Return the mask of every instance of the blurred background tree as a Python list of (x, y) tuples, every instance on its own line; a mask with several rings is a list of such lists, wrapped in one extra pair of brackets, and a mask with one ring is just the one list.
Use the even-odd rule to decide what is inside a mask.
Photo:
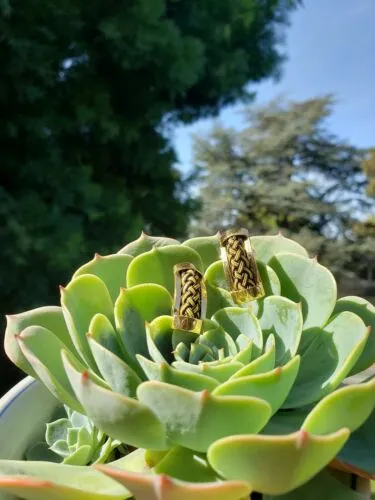
[(226, 128), (220, 125), (215, 126), (206, 137), (195, 137), (195, 162), (199, 189), (200, 215), (191, 224), (191, 233), (197, 235), (215, 232), (222, 227), (237, 225), (247, 227), (251, 233), (275, 234), (279, 229), (287, 236), (291, 236), (302, 244), (333, 270), (342, 287), (341, 291), (345, 293), (345, 284), (349, 279), (352, 294), (356, 286), (352, 279), (372, 281), (372, 271), (374, 264), (375, 242), (374, 220), (369, 214), (374, 213), (375, 202), (366, 191), (371, 184), (367, 177), (371, 172), (373, 156), (369, 156), (367, 151), (355, 147), (330, 132), (327, 122), (333, 110), (334, 100), (331, 95), (304, 101), (290, 101), (280, 98), (262, 107), (251, 107), (244, 110), (245, 127), (240, 131)]
[[(184, 191), (184, 181), (174, 166), (176, 158), (168, 137), (169, 127), (178, 122), (188, 122), (217, 113), (227, 104), (252, 98), (245, 85), (279, 74), (283, 56), (281, 52), (282, 32), (298, 0), (115, 0), (86, 2), (79, 0), (30, 0), (26, 2), (0, 0), (0, 145), (1, 149), (0, 226), (0, 308), (2, 313), (13, 313), (36, 306), (57, 301), (57, 284), (67, 282), (72, 269), (92, 256), (93, 252), (110, 253), (126, 241), (136, 237), (142, 228), (155, 234), (172, 234), (178, 237), (184, 234), (193, 204)], [(11, 379), (4, 381), (4, 386), (12, 385)]]

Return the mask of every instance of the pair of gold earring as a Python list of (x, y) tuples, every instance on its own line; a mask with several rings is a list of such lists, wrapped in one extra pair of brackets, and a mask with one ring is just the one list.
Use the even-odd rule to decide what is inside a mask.
[[(217, 234), (220, 242), (221, 257), (233, 300), (236, 304), (241, 304), (264, 297), (264, 290), (250, 240), (249, 234), (246, 229), (232, 229)], [(207, 296), (203, 275), (190, 263), (181, 263), (174, 266), (175, 285), (173, 328), (201, 334), (203, 320), (206, 314)]]

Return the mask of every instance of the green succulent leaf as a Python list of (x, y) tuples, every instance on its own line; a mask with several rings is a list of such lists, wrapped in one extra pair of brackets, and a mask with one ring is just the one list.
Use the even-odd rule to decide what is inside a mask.
[(283, 436), (248, 435), (227, 437), (219, 440), (210, 446), (208, 453), (208, 459), (213, 468), (226, 479), (247, 481), (255, 491), (276, 495), (286, 493), (300, 486), (314, 476), (321, 470), (336, 456), (347, 440), (349, 435), (349, 429), (342, 429), (335, 433), (323, 436), (313, 436), (302, 430), (295, 433)]
[(169, 450), (165, 456), (160, 460), (153, 470), (155, 474), (161, 474), (166, 475), (178, 480), (186, 481), (195, 483), (210, 482), (214, 482), (220, 480), (217, 474), (207, 462), (203, 454), (198, 454), (191, 450), (179, 446), (175, 446)]
[(211, 264), (220, 259), (220, 246), (218, 236), (214, 235), (215, 236), (197, 237), (184, 241), (183, 245), (193, 249), (199, 254), (203, 262), (204, 270), (206, 270)]
[(78, 448), (72, 453), (63, 460), (63, 463), (69, 465), (78, 465), (83, 466), (85, 465), (89, 462), (92, 451), (91, 446), (89, 445), (83, 445)]
[(173, 351), (175, 359), (178, 361), (181, 361), (188, 362), (189, 358), (190, 352), (189, 348), (186, 346), (184, 342), (180, 342), (174, 347), (174, 351)]
[(285, 435), (294, 433), (301, 429), (302, 425), (306, 419), (309, 413), (310, 409), (309, 407), (300, 408), (291, 410), (280, 410), (273, 415), (261, 433), (265, 435)]
[(251, 243), (256, 255), (257, 259), (267, 265), (274, 256), (280, 253), (290, 253), (302, 256), (308, 258), (308, 254), (306, 249), (293, 240), (286, 238), (280, 234), (273, 236), (268, 235), (262, 236), (255, 236), (251, 237)]
[(257, 265), (260, 276), (266, 296), (273, 295), (280, 295), (281, 291), (281, 286), (280, 281), (275, 271), (271, 267), (266, 265), (260, 261), (257, 261)]
[(111, 437), (129, 445), (141, 448), (163, 449), (167, 448), (164, 426), (149, 408), (136, 400), (110, 391), (99, 386), (92, 380), (87, 372), (80, 373), (73, 365), (67, 355), (63, 352), (63, 362), (71, 384), (79, 401), (96, 426), (106, 434)]
[(244, 396), (260, 398), (268, 402), (272, 409), (272, 413), (275, 413), (282, 405), (290, 391), (297, 376), (300, 362), (299, 355), (290, 360), (287, 364), (282, 367), (276, 367), (273, 371), (256, 375), (244, 376), (237, 378), (232, 378), (218, 387), (213, 391), (213, 395), (220, 396)]
[(189, 357), (189, 363), (194, 365), (195, 364), (201, 363), (205, 360), (210, 360), (208, 361), (214, 360), (214, 355), (210, 347), (205, 344), (195, 343), (191, 345)]
[(259, 432), (269, 419), (271, 412), (269, 404), (257, 398), (241, 397), (237, 396), (231, 397), (220, 397), (214, 396), (205, 391), (200, 393), (189, 391), (185, 389), (160, 382), (150, 381), (140, 385), (137, 391), (138, 399), (150, 408), (166, 426), (168, 436), (173, 442), (191, 449), (202, 452), (206, 451), (211, 443), (222, 437), (235, 434)]
[(317, 492), (319, 495), (319, 500), (364, 500), (363, 494), (355, 491), (338, 480), (328, 471), (324, 470), (305, 484), (291, 492), (284, 495), (279, 495), (275, 496), (271, 495), (263, 495), (263, 500), (317, 500)]
[(237, 354), (238, 352), (237, 346), (231, 336), (226, 333), (221, 327), (215, 327), (217, 328), (208, 331), (198, 337), (197, 343), (202, 344), (210, 348), (212, 352), (219, 353), (217, 352), (221, 350), (224, 357), (232, 356)]
[(204, 276), (206, 285), (207, 295), (207, 317), (211, 317), (213, 315), (219, 310), (228, 307), (232, 307), (236, 305), (233, 300), (229, 289), (229, 285), (224, 271), (223, 262), (220, 260), (210, 265), (206, 271)]
[(171, 238), (163, 237), (156, 237), (150, 236), (142, 232), (140, 236), (137, 240), (131, 242), (122, 248), (118, 253), (128, 255), (135, 257), (151, 250), (154, 248), (162, 247), (172, 245), (180, 245), (179, 241)]
[[(239, 348), (239, 352), (234, 356), (233, 357), (233, 362), (239, 362), (245, 365), (249, 363), (251, 363), (250, 362), (252, 358), (253, 346), (253, 342), (249, 340), (249, 338), (248, 337), (241, 334), (242, 335), (237, 338), (237, 343)], [(243, 345), (238, 341), (242, 338), (244, 340)]]
[(304, 329), (308, 329), (312, 327), (321, 327), (327, 322), (331, 315), (335, 305), (337, 296), (337, 291), (335, 279), (329, 270), (318, 263), (316, 259), (309, 259), (299, 255), (288, 253), (281, 253), (274, 256), (270, 261), (270, 265), (276, 272), (281, 283), (281, 294), (297, 303), (301, 301), (304, 320)]
[(126, 360), (135, 369), (137, 369), (137, 363), (135, 359), (136, 354), (140, 354), (144, 356), (148, 356), (148, 351), (146, 335), (146, 324), (163, 315), (170, 314), (172, 306), (172, 297), (166, 289), (159, 285), (150, 283), (135, 286), (127, 289), (123, 289), (115, 305), (115, 314), (116, 326), (124, 345), (132, 358)]
[(65, 457), (69, 456), (70, 452), (68, 443), (64, 440), (59, 440), (52, 444), (50, 448), (53, 452), (63, 457)]
[(171, 367), (166, 363), (155, 363), (139, 355), (138, 354), (137, 358), (142, 368), (146, 374), (149, 380), (154, 380), (174, 385), (194, 391), (198, 391), (207, 390), (211, 392), (218, 386), (218, 382), (213, 378), (197, 373), (179, 371)]
[(85, 467), (41, 462), (0, 460), (0, 489), (25, 500), (124, 500), (132, 496), (127, 489), (123, 486), (90, 467)]
[(127, 286), (131, 287), (142, 284), (149, 283), (153, 283), (158, 284), (164, 287), (172, 294), (174, 293), (174, 273), (173, 271), (174, 265), (185, 262), (193, 264), (199, 271), (203, 273), (203, 265), (202, 260), (198, 253), (189, 247), (172, 245), (171, 246), (159, 247), (135, 257), (129, 266), (127, 274)]
[(53, 306), (46, 306), (28, 311), (19, 314), (7, 316), (7, 328), (6, 326), (4, 345), (6, 354), (13, 363), (26, 373), (34, 377), (36, 376), (35, 371), (22, 353), (16, 337), (26, 328), (30, 326), (40, 326), (52, 331), (65, 345), (73, 354), (75, 350), (68, 331), (65, 322), (61, 307)]
[(253, 343), (253, 356), (256, 357), (262, 352), (263, 344), (263, 339), (261, 327), (257, 319), (248, 309), (244, 309), (237, 307), (229, 307), (220, 310), (211, 318), (215, 321), (235, 340), (236, 340), (238, 336), (242, 334), (247, 336)]
[(111, 389), (116, 392), (128, 397), (135, 397), (137, 387), (141, 382), (141, 380), (132, 368), (125, 363), (122, 359), (117, 356), (97, 342), (93, 337), (89, 336), (89, 344), (100, 373)]
[(337, 302), (334, 310), (334, 314), (337, 314), (341, 312), (348, 311), (354, 313), (362, 319), (365, 324), (371, 328), (371, 331), (364, 349), (360, 357), (352, 369), (350, 374), (355, 374), (367, 369), (375, 363), (375, 306), (363, 298), (349, 296), (341, 298)]
[(192, 483), (176, 480), (163, 475), (147, 475), (131, 472), (108, 466), (99, 466), (99, 470), (117, 481), (129, 489), (137, 500), (240, 500), (249, 496), (251, 490), (248, 484), (242, 481), (233, 481), (202, 483)]
[(49, 446), (52, 446), (56, 441), (63, 440), (63, 441), (67, 440), (68, 435), (68, 431), (72, 426), (69, 420), (65, 418), (62, 418), (50, 423), (47, 423), (46, 428), (46, 441)]
[[(173, 318), (170, 316), (168, 320), (169, 324), (169, 327), (172, 332), (171, 336), (171, 340), (172, 348), (176, 349), (179, 344), (183, 343), (187, 347), (189, 352), (191, 344), (195, 342), (200, 335), (197, 333), (183, 330), (173, 329)], [(204, 319), (203, 324), (202, 331), (206, 331), (211, 328), (212, 328), (211, 323), (215, 329), (218, 326), (210, 320)], [(168, 342), (168, 350), (170, 346)]]
[(375, 378), (368, 382), (358, 385), (351, 385), (343, 387), (328, 395), (317, 404), (308, 416), (303, 424), (302, 428), (311, 433), (318, 435), (328, 434), (336, 431), (343, 427), (348, 428), (352, 433), (356, 430), (368, 419), (374, 408), (375, 404)]
[(86, 337), (92, 319), (96, 314), (100, 313), (107, 317), (111, 322), (114, 321), (112, 300), (105, 284), (101, 279), (93, 275), (82, 275), (75, 278), (69, 283), (65, 289), (61, 289), (61, 303), (66, 323), (72, 339), (77, 350), (86, 361), (88, 366), (95, 367), (95, 363), (90, 349)]
[[(76, 397), (65, 372), (61, 357), (61, 353), (66, 347), (51, 331), (40, 326), (30, 326), (24, 330), (18, 338), (20, 348), (24, 356), (34, 368), (36, 375), (45, 385), (56, 398), (78, 411), (82, 411), (82, 408)], [(86, 369), (72, 353), (71, 356), (76, 364), (80, 366), (82, 370)]]
[(154, 361), (159, 362), (170, 362), (173, 358), (173, 339), (172, 316), (160, 316), (149, 324), (146, 324), (146, 338), (149, 354)]
[(229, 285), (224, 269), (224, 265), (222, 260), (218, 260), (212, 263), (207, 269), (205, 273), (205, 281), (209, 284), (215, 287), (221, 288), (221, 289), (229, 291)]
[(354, 468), (354, 473), (360, 471), (361, 475), (375, 480), (375, 456), (374, 452), (375, 446), (375, 435), (374, 431), (375, 427), (375, 410), (373, 410), (369, 417), (357, 430), (353, 432), (345, 445), (338, 455), (337, 460), (350, 469)]
[(269, 372), (274, 369), (275, 365), (275, 358), (276, 354), (275, 339), (272, 333), (267, 340), (265, 352), (260, 356), (236, 372), (232, 375), (231, 380), (235, 379), (264, 373)]
[(315, 328), (304, 332), (302, 338), (306, 345), (301, 351), (301, 366), (295, 383), (287, 399), (285, 408), (293, 408), (309, 404), (318, 400), (335, 389), (349, 373), (364, 349), (369, 333), (368, 329), (360, 318), (351, 312), (343, 312), (334, 317), (324, 328)]
[(297, 352), (302, 333), (303, 325), (302, 309), (300, 305), (286, 298), (278, 296), (271, 296), (264, 299), (263, 303), (262, 314), (259, 322), (265, 341), (271, 333), (274, 335), (276, 344), (276, 365), (282, 365), (289, 361)]
[(201, 373), (207, 376), (211, 377), (215, 379), (219, 382), (225, 382), (233, 375), (244, 366), (241, 362), (235, 361), (228, 363), (217, 364), (206, 362), (202, 362), (197, 365), (192, 364), (178, 361), (172, 363), (173, 366), (179, 370), (197, 373)]
[(210, 317), (214, 314), (219, 310), (227, 307), (236, 306), (233, 300), (230, 292), (222, 288), (214, 286), (207, 282), (206, 284), (207, 298), (207, 316)]
[(124, 352), (124, 346), (121, 345), (119, 337), (110, 320), (104, 315), (99, 313), (94, 316), (90, 322), (88, 334), (97, 342), (104, 347), (116, 355), (121, 357)]
[(120, 292), (120, 289), (126, 286), (126, 273), (129, 265), (133, 257), (129, 255), (122, 255), (118, 254), (103, 256), (96, 254), (92, 260), (81, 267), (74, 273), (73, 278), (86, 274), (96, 275), (98, 277), (105, 283), (114, 304)]

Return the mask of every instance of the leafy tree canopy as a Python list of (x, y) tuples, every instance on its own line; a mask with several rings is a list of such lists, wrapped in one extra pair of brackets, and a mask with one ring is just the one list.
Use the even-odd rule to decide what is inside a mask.
[(373, 211), (374, 203), (366, 194), (367, 179), (361, 168), (367, 152), (342, 140), (329, 130), (327, 121), (333, 109), (334, 101), (332, 95), (296, 102), (278, 99), (263, 107), (245, 109), (246, 128), (238, 131), (218, 125), (207, 136), (195, 139), (195, 158), (200, 181), (201, 214), (191, 227), (194, 234), (216, 231), (223, 219), (227, 225), (240, 225), (249, 228), (252, 233), (274, 233), (279, 230), (299, 240), (326, 262), (338, 273), (344, 268), (358, 270), (353, 264), (353, 253), (363, 255), (362, 243), (355, 228), (365, 216)]
[(0, 62), (2, 70), (0, 85), (0, 116), (1, 170), (0, 211), (3, 222), (1, 230), (1, 306), (3, 310), (15, 310), (46, 301), (59, 282), (66, 280), (68, 271), (95, 251), (108, 252), (120, 241), (134, 238), (141, 228), (154, 232), (181, 235), (185, 232), (189, 205), (182, 197), (179, 175), (172, 167), (176, 157), (165, 135), (166, 125), (178, 121), (189, 121), (217, 111), (224, 105), (248, 97), (245, 85), (278, 73), (282, 59), (278, 46), (280, 30), (286, 23), (294, 2), (282, 0), (232, 0), (145, 0), (90, 2), (75, 0), (32, 0), (25, 2), (2, 0), (0, 4)]

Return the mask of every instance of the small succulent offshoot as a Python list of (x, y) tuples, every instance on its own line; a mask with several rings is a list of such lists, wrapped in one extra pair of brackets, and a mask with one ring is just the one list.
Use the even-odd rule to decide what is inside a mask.
[(41, 445), (23, 461), (0, 460), (0, 490), (26, 500), (194, 500), (235, 500), (254, 499), (311, 500), (324, 491), (328, 500), (358, 500), (370, 497), (353, 489), (354, 481), (339, 481), (336, 470), (343, 470), (355, 476), (357, 486), (375, 477), (375, 378), (362, 375), (375, 361), (375, 307), (358, 296), (337, 299), (336, 284), (332, 274), (295, 241), (280, 236), (249, 236), (245, 230), (235, 230), (208, 237), (193, 238), (183, 242), (144, 235), (110, 256), (97, 256), (79, 268), (61, 292), (61, 306), (40, 307), (8, 318), (4, 347), (9, 358), (23, 371), (39, 380), (68, 409), (67, 418), (48, 424), (45, 460), (40, 461)]

